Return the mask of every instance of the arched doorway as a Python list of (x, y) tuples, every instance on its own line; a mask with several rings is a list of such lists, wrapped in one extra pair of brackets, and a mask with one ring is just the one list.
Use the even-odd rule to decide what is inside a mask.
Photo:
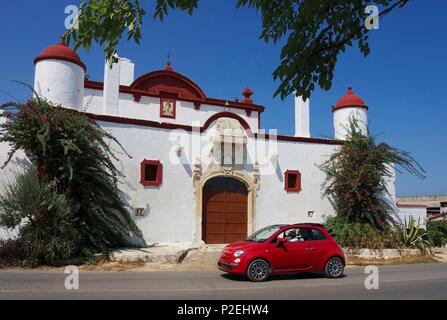
[(206, 182), (203, 188), (202, 239), (206, 244), (222, 244), (247, 239), (248, 207), (248, 192), (246, 186), (240, 181), (236, 179), (228, 177), (218, 177), (210, 179)]

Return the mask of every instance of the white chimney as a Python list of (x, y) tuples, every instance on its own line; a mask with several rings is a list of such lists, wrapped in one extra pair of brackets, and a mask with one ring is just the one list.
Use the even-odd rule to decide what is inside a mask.
[(129, 86), (134, 80), (134, 64), (128, 59), (118, 57), (118, 62), (113, 64), (112, 68), (110, 68), (108, 62), (106, 61), (104, 69), (104, 81), (103, 104), (103, 109), (105, 114), (111, 114), (115, 115), (119, 114), (119, 89), (120, 85)]
[(120, 85), (129, 86), (134, 82), (134, 71), (135, 65), (133, 64), (131, 60), (124, 58), (120, 58)]
[(310, 101), (309, 97), (305, 102), (301, 96), (295, 96), (295, 137), (310, 137), (309, 111), (309, 105)]

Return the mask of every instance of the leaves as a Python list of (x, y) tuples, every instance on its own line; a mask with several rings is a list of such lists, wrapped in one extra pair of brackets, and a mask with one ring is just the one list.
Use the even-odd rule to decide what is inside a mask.
[[(331, 87), (338, 56), (356, 43), (363, 56), (370, 54), (368, 31), (364, 26), (364, 21), (369, 16), (365, 12), (365, 7), (372, 3), (368, 0), (327, 0), (323, 1), (307, 0), (237, 0), (237, 7), (248, 7), (261, 12), (262, 18), (262, 31), (259, 39), (276, 43), (285, 38), (286, 42), (281, 52), (280, 64), (273, 72), (273, 78), (281, 82), (275, 93), (283, 99), (293, 92), (308, 99), (317, 86), (328, 91)], [(83, 47), (88, 51), (93, 41), (105, 46), (104, 51), (108, 60), (115, 61), (116, 49), (121, 40), (121, 35), (126, 31), (128, 40), (132, 39), (139, 44), (141, 39), (142, 19), (145, 13), (138, 0), (91, 0), (83, 3), (79, 20), (79, 30), (69, 30), (64, 36), (67, 42), (73, 40), (76, 49)], [(198, 6), (198, 0), (155, 0), (154, 18), (162, 20), (168, 15), (169, 9), (179, 9), (191, 15)], [(381, 10), (379, 17), (383, 17), (396, 8), (400, 8), (407, 4), (408, 0), (376, 0), (374, 4)]]
[(389, 203), (386, 179), (393, 177), (393, 166), (399, 171), (404, 170), (421, 178), (425, 177), (423, 168), (414, 160), (408, 152), (402, 151), (383, 143), (376, 144), (374, 135), (367, 137), (362, 134), (356, 122), (351, 119), (347, 139), (337, 152), (332, 155), (329, 160), (323, 163), (320, 167), (326, 174), (327, 178), (323, 185), (324, 193), (331, 201), (338, 216), (350, 223), (364, 223), (369, 224), (379, 229), (384, 229), (395, 222), (390, 214), (394, 209), (395, 204)]
[(64, 40), (68, 43), (73, 40), (76, 50), (82, 47), (88, 51), (91, 47), (93, 40), (102, 46), (105, 44), (104, 51), (108, 60), (116, 62), (117, 47), (120, 42), (123, 33), (127, 33), (127, 41), (132, 39), (138, 44), (140, 44), (142, 33), (142, 24), (145, 11), (141, 6), (139, 0), (90, 0), (81, 4), (80, 11), (80, 15), (78, 21), (79, 29), (69, 29), (63, 36)]
[[(0, 224), (10, 228), (18, 226), (18, 222), (25, 218), (33, 224), (41, 220), (60, 224), (52, 219), (60, 217), (63, 222), (64, 211), (60, 208), (67, 209), (76, 221), (75, 231), (80, 233), (79, 245), (98, 251), (102, 251), (121, 246), (132, 246), (131, 239), (144, 244), (142, 233), (138, 228), (120, 198), (116, 182), (121, 175), (114, 163), (115, 157), (110, 148), (111, 142), (122, 148), (116, 139), (81, 113), (53, 105), (48, 101), (38, 96), (24, 104), (6, 104), (0, 108), (7, 109), (14, 106), (18, 112), (5, 112), (1, 115), (7, 119), (6, 123), (0, 125), (0, 142), (10, 143), (11, 149), (5, 164), (7, 165), (17, 150), (23, 150), (35, 169), (38, 178), (37, 182), (31, 179), (18, 178), (6, 194), (6, 198), (0, 198)], [(42, 244), (46, 235), (50, 235), (48, 224), (44, 223), (38, 229), (28, 228), (31, 239), (36, 236)], [(35, 203), (36, 199), (46, 199), (37, 194), (42, 189), (50, 188), (54, 197)], [(63, 199), (57, 196), (66, 198), (72, 205), (60, 204)], [(58, 241), (48, 245), (58, 249)], [(44, 186), (36, 189), (36, 184)], [(75, 253), (74, 248), (68, 252)], [(31, 248), (32, 242), (27, 244)]]

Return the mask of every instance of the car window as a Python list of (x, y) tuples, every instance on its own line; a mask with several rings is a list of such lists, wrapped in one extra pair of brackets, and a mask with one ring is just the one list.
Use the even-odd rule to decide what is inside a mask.
[(261, 242), (261, 243), (265, 241), (271, 236), (284, 226), (282, 225), (276, 225), (267, 227), (264, 228), (259, 230), (246, 239), (245, 241), (250, 242)]
[(306, 230), (306, 228), (290, 228), (279, 234), (275, 240), (272, 242), (276, 242), (278, 238), (286, 238), (288, 242), (301, 242), (308, 241), (308, 236)]
[(312, 228), (313, 229), (309, 229), (309, 236), (310, 240), (327, 240), (327, 238), (320, 230)]

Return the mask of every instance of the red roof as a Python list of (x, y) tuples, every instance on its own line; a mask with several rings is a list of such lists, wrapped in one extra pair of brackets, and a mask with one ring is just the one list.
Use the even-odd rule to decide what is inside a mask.
[(335, 111), (342, 108), (354, 107), (358, 107), (368, 109), (367, 105), (364, 102), (361, 98), (352, 91), (352, 87), (349, 87), (347, 92), (345, 96), (341, 97), (333, 109), (333, 111)]
[(35, 64), (40, 61), (50, 59), (62, 60), (71, 62), (80, 66), (86, 71), (86, 65), (82, 62), (80, 58), (73, 49), (67, 46), (64, 41), (60, 41), (58, 44), (47, 47), (40, 55), (35, 58), (34, 62)]

